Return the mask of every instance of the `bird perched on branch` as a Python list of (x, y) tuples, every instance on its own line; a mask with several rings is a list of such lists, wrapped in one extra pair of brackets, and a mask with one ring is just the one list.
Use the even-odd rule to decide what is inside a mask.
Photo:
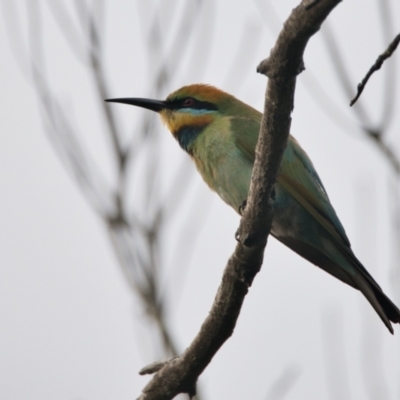
[[(170, 94), (164, 101), (139, 98), (127, 98), (111, 99), (106, 101), (128, 104), (145, 108), (159, 113), (162, 119), (181, 147), (189, 154), (207, 185), (235, 210), (240, 213), (248, 195), (262, 115), (261, 113), (231, 95), (211, 86), (199, 84), (184, 87)], [(275, 187), (274, 211), (271, 232), (273, 236), (298, 254), (340, 280), (361, 291), (376, 311), (391, 333), (393, 333), (391, 322), (400, 323), (400, 311), (385, 294), (351, 250), (350, 244), (343, 227), (332, 206), (322, 183), (310, 159), (294, 138), (290, 135)]]

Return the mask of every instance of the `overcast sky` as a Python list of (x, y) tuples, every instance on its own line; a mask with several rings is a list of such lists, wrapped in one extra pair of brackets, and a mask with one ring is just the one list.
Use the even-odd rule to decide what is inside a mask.
[[(44, 131), (36, 96), (22, 63), (23, 48), (11, 50), (9, 39), (18, 33), (11, 30), (10, 4), (15, 4), (25, 34), (27, 19), (25, 3), (3, 0), (1, 26), (0, 97), (0, 397), (4, 399), (135, 399), (149, 378), (138, 376), (138, 370), (158, 357), (142, 308), (130, 290), (118, 266), (104, 226), (80, 192), (73, 178), (67, 173)], [(392, 337), (363, 295), (326, 274), (270, 237), (263, 266), (246, 299), (233, 337), (224, 345), (200, 379), (206, 399), (271, 399), (281, 374), (294, 384), (285, 399), (394, 399), (400, 397), (400, 330), (397, 325)], [(391, 222), (393, 202), (390, 193), (395, 181), (387, 162), (370, 141), (364, 138), (335, 75), (321, 34), (315, 35), (305, 53), (306, 71), (299, 76), (291, 131), (313, 161), (351, 241), (355, 253), (391, 298), (400, 305), (400, 288), (392, 276), (396, 256)], [(169, 261), (164, 280), (170, 299), (170, 323), (182, 350), (190, 343), (210, 309), (225, 265), (235, 246), (234, 234), (240, 220), (194, 173), (185, 202), (165, 238), (165, 256)], [(210, 15), (209, 29), (193, 50), (201, 53), (195, 69), (186, 58), (179, 60), (167, 93), (183, 85), (200, 81), (220, 87), (261, 111), (266, 80), (255, 72), (257, 64), (268, 55), (278, 32), (266, 1), (208, 0), (203, 2)], [(148, 83), (156, 68), (144, 60), (143, 32), (160, 2), (119, 1), (104, 1), (104, 30), (106, 63), (112, 97), (149, 97), (153, 95)], [(92, 84), (82, 65), (73, 58), (44, 1), (37, 1), (43, 6), (41, 24), (45, 40), (47, 71), (66, 110), (107, 177), (107, 151)], [(383, 40), (376, 0), (343, 1), (329, 18), (329, 24), (339, 44), (354, 88), (388, 43)], [(383, 67), (371, 80), (361, 99), (373, 123), (380, 120), (383, 104)], [(186, 156), (164, 127), (161, 156), (168, 176), (173, 176)], [(115, 105), (118, 121), (128, 137), (145, 111)], [(176, 251), (188, 245), (182, 238), (182, 229), (200, 231), (192, 254), (178, 269), (174, 263)], [(400, 155), (399, 118), (398, 112), (386, 136), (393, 150)], [(160, 24), (171, 24), (171, 33), (164, 38), (167, 43), (176, 31), (174, 11), (183, 1), (162, 1), (171, 7)], [(273, 1), (278, 21), (283, 21), (298, 1)], [(395, 32), (400, 32), (400, 2), (390, 1)], [(315, 78), (334, 103), (326, 105), (323, 97), (315, 97)], [(197, 201), (200, 215), (193, 215)], [(162, 191), (168, 187), (168, 179), (162, 184)], [(394, 87), (400, 92), (398, 80)]]

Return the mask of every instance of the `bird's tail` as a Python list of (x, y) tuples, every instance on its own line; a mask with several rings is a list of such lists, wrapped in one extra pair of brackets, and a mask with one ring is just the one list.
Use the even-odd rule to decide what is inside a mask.
[[(314, 247), (302, 241), (287, 237), (275, 237), (280, 241), (297, 253), (322, 269), (347, 284), (361, 291), (380, 317), (391, 333), (394, 333), (391, 323), (400, 323), (400, 311), (396, 305), (384, 294), (381, 288), (353, 253), (350, 248), (337, 247), (336, 250), (341, 256), (338, 260), (335, 256), (330, 257)], [(350, 264), (348, 268), (343, 268), (342, 263)]]
[(356, 288), (360, 290), (378, 314), (391, 333), (394, 333), (391, 323), (400, 323), (400, 311), (396, 305), (388, 298), (377, 283), (359, 261), (355, 257), (352, 261), (356, 264), (357, 273), (351, 277), (354, 283)]

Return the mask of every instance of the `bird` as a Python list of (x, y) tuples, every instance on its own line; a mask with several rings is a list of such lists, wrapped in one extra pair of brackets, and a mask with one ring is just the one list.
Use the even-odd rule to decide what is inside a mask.
[[(165, 100), (156, 100), (143, 98), (118, 98), (104, 100), (108, 102), (121, 103), (140, 107), (157, 112), (182, 149), (189, 154), (202, 178), (212, 191), (216, 192), (225, 203), (241, 215), (246, 202), (249, 189), (262, 116), (260, 112), (230, 94), (210, 85), (202, 84), (191, 84), (172, 92)], [(302, 257), (341, 281), (362, 292), (391, 333), (395, 333), (391, 323), (400, 323), (400, 310), (385, 294), (378, 284), (354, 254), (344, 229), (328, 197), (326, 190), (309, 157), (294, 137), (290, 134), (274, 190), (274, 204), (271, 235)]]

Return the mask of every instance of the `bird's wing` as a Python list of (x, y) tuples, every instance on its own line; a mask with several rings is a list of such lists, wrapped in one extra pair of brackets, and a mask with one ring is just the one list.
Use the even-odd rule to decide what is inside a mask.
[[(346, 253), (350, 243), (343, 228), (330, 202), (325, 189), (309, 158), (294, 138), (290, 135), (287, 148), (285, 152), (278, 181), (290, 194), (295, 199), (337, 240), (337, 245), (338, 243)], [(231, 119), (231, 125), (234, 138), (237, 147), (245, 157), (254, 163), (255, 155), (255, 148), (257, 143), (260, 126), (260, 121), (238, 117)]]
[[(311, 161), (294, 138), (290, 136), (284, 156), (278, 181), (292, 197), (298, 201), (330, 235), (333, 242), (346, 258), (352, 268), (353, 273), (348, 273), (348, 268), (344, 268), (328, 255), (302, 241), (297, 238), (285, 237), (278, 237), (279, 240), (307, 259), (348, 284), (359, 289), (375, 309), (392, 334), (393, 330), (390, 321), (400, 324), (400, 311), (383, 292), (379, 286), (365, 268), (357, 259), (351, 250), (349, 241), (343, 228), (331, 204), (321, 181)], [(236, 145), (243, 155), (253, 162), (255, 157), (255, 148), (258, 137), (259, 123), (242, 120), (234, 124), (242, 130), (234, 130)]]
[(280, 174), (278, 178), (279, 183), (330, 233), (343, 250), (350, 247), (350, 243), (342, 226), (330, 202), (327, 194), (319, 177), (307, 155), (293, 137), (290, 137), (287, 148), (285, 152)]
[(236, 117), (230, 118), (231, 126), (231, 131), (237, 148), (241, 151), (242, 155), (252, 163), (254, 163), (255, 157), (255, 149), (258, 139), (260, 127), (261, 114), (260, 116), (260, 120), (256, 120), (248, 118)]

